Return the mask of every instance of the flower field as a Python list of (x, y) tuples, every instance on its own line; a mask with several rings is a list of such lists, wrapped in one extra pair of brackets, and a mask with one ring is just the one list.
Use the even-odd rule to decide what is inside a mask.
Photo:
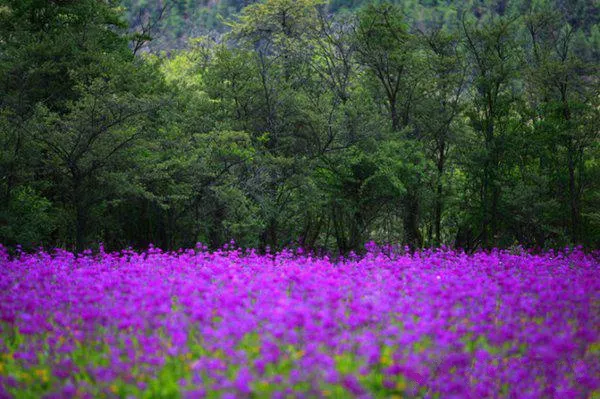
[(270, 256), (235, 250), (211, 252), (199, 249), (166, 254), (155, 248), (142, 253), (127, 251), (76, 257), (68, 252), (40, 253), (10, 259), (4, 250), (0, 254), (0, 398), (140, 397), (239, 398), (260, 397), (435, 397), (444, 398), (525, 397), (588, 398), (600, 395), (600, 267), (597, 256), (578, 252), (515, 255), (505, 251), (468, 255), (450, 251), (426, 251), (412, 255), (387, 255), (373, 247), (367, 255), (334, 262), (289, 251)]

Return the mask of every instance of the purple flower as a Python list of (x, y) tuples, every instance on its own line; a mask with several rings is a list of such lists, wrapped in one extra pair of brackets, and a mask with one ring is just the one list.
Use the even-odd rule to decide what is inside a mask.
[[(600, 268), (597, 258), (580, 250), (557, 254), (510, 253), (498, 250), (470, 255), (448, 249), (407, 254), (394, 247), (380, 248), (370, 242), (368, 254), (335, 261), (293, 251), (260, 255), (255, 250), (242, 251), (231, 248), (210, 253), (202, 244), (192, 251), (165, 252), (153, 247), (141, 254), (133, 251), (76, 257), (65, 251), (31, 254), (22, 253), (18, 258), (0, 257), (0, 323), (7, 333), (0, 337), (0, 367), (48, 381), (40, 395), (53, 394), (68, 398), (77, 380), (76, 396), (113, 395), (112, 385), (145, 391), (145, 381), (171, 374), (185, 397), (204, 397), (208, 391), (240, 398), (251, 395), (254, 387), (266, 387), (282, 394), (317, 396), (329, 385), (341, 385), (356, 397), (370, 396), (372, 376), (384, 386), (373, 389), (401, 390), (417, 397), (423, 390), (443, 397), (558, 396), (586, 397), (600, 387), (600, 368), (594, 358), (600, 320), (594, 301), (600, 291)], [(0, 386), (18, 396), (26, 393), (26, 384), (0, 373)], [(87, 375), (93, 382), (85, 383), (80, 376)]]
[(241, 393), (246, 394), (250, 394), (252, 390), (250, 385), (253, 378), (248, 368), (244, 367), (238, 371), (237, 376), (235, 380), (235, 388)]
[(357, 395), (362, 395), (366, 393), (365, 389), (363, 387), (358, 380), (354, 375), (345, 375), (342, 379), (342, 383), (345, 388), (354, 395), (359, 396)]

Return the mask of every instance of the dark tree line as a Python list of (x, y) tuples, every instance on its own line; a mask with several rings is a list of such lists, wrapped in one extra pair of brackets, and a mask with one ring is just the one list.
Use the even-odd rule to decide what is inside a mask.
[(520, 245), (545, 248), (576, 244), (600, 246), (600, 27), (598, 10), (584, 8), (577, 20), (552, 2), (505, 2), (445, 4), (418, 2), (366, 4), (357, 9), (317, 0), (269, 0), (231, 8), (232, 17), (221, 27), (222, 33), (192, 38), (185, 49), (163, 53), (147, 52), (149, 40), (179, 10), (156, 7), (124, 14), (117, 1), (78, 1), (0, 0), (0, 242), (10, 246), (59, 246), (81, 250), (101, 241), (110, 248), (145, 247), (150, 243), (172, 249), (192, 246), (199, 241), (217, 247), (233, 239), (239, 244), (263, 249), (294, 245), (344, 252), (362, 249), (366, 241), (402, 243), (414, 247), (449, 245), (470, 249)]

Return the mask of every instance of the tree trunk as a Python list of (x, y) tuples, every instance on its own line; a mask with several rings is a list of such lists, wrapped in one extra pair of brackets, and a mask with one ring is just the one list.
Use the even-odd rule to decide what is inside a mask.
[(224, 209), (221, 204), (217, 202), (212, 212), (212, 221), (208, 236), (209, 241), (212, 248), (218, 248), (224, 244), (224, 239), (228, 239), (222, 236), (222, 222), (225, 216)]
[(570, 222), (571, 241), (575, 244), (579, 242), (579, 207), (578, 194), (576, 185), (575, 166), (574, 153), (572, 144), (570, 141), (567, 147), (568, 153), (569, 194)]
[(400, 131), (401, 126), (400, 121), (400, 120), (397, 109), (396, 99), (394, 98), (390, 98), (389, 101), (390, 111), (391, 123), (392, 131), (396, 132)]
[(337, 204), (332, 204), (331, 214), (332, 216), (333, 231), (336, 242), (338, 249), (339, 254), (344, 255), (349, 251), (348, 247), (348, 243), (344, 226), (343, 217), (342, 213)]
[(411, 193), (410, 192), (405, 199), (405, 208), (403, 221), (404, 225), (404, 240), (407, 245), (413, 249), (422, 247), (422, 238), (418, 226), (418, 216), (419, 210), (418, 197)]
[(269, 238), (269, 242), (272, 249), (274, 249), (278, 248), (277, 220), (274, 218), (272, 218), (269, 224), (269, 228), (268, 232)]
[[(569, 136), (566, 143), (568, 160), (569, 188), (570, 229), (571, 240), (574, 244), (579, 242), (579, 194), (577, 188), (575, 169), (576, 169), (575, 152), (573, 138)], [(561, 93), (562, 109), (563, 117), (566, 122), (567, 127), (567, 131), (569, 131), (571, 126), (570, 127), (571, 114), (569, 104), (567, 100), (567, 90), (565, 86), (560, 87)]]
[[(490, 244), (490, 236), (493, 236), (496, 223), (495, 218), (496, 201), (495, 196), (496, 191), (495, 189), (496, 165), (493, 161), (496, 157), (496, 149), (494, 145), (494, 118), (493, 103), (488, 99), (487, 114), (484, 126), (485, 126), (484, 133), (486, 151), (484, 167), (483, 196), (483, 215), (481, 237), (482, 245), (487, 248)], [(490, 226), (492, 226), (492, 231), (490, 235)]]
[(362, 243), (362, 233), (363, 219), (361, 211), (356, 211), (353, 216), (353, 220), (351, 220), (349, 244), (348, 245), (350, 251), (356, 251), (360, 250), (360, 246)]
[(435, 245), (438, 246), (441, 244), (441, 219), (443, 208), (443, 204), (442, 200), (443, 194), (443, 186), (442, 179), (444, 171), (445, 157), (445, 142), (442, 140), (438, 147), (437, 175), (437, 182), (435, 203), (434, 216), (434, 223)]
[(76, 253), (81, 253), (85, 249), (86, 243), (86, 233), (88, 213), (88, 209), (84, 202), (82, 188), (82, 184), (80, 180), (76, 178), (74, 182), (74, 193), (73, 200), (76, 213), (75, 227), (76, 249)]

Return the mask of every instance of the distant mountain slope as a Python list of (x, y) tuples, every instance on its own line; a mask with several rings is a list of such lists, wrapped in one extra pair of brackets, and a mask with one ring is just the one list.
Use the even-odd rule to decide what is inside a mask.
[[(189, 38), (213, 32), (222, 32), (227, 29), (223, 21), (233, 17), (247, 5), (257, 2), (256, 0), (121, 0), (121, 4), (125, 10), (125, 15), (132, 29), (140, 29), (142, 25), (154, 24), (164, 7), (163, 17), (155, 24), (152, 35), (154, 39), (149, 48), (153, 51), (167, 50), (185, 47)], [(490, 13), (502, 15), (519, 15), (525, 12), (534, 0), (394, 0), (390, 1), (401, 6), (408, 18), (414, 21), (424, 20), (434, 11), (450, 19), (465, 12), (473, 14), (478, 18)], [(578, 29), (582, 29), (587, 32), (600, 21), (600, 0), (540, 0), (535, 3), (547, 2), (567, 16), (569, 23)], [(331, 12), (342, 12), (356, 9), (370, 2), (379, 2), (375, 0), (329, 0), (327, 9)]]

